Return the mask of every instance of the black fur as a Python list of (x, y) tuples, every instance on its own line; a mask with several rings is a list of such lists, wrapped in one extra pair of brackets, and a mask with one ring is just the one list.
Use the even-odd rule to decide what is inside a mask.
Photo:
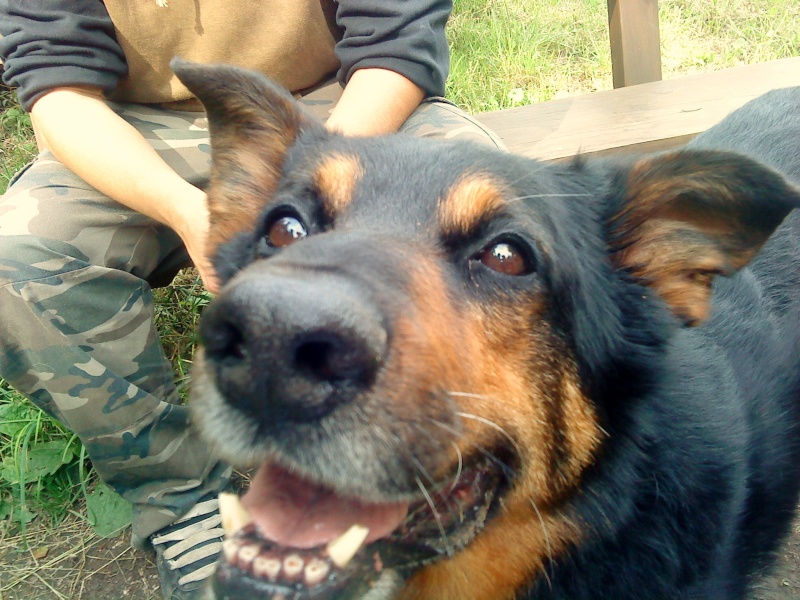
[[(725, 599), (744, 598), (750, 578), (769, 563), (787, 533), (798, 501), (800, 442), (800, 213), (793, 211), (749, 266), (730, 278), (715, 279), (713, 319), (700, 327), (675, 329), (665, 340), (655, 327), (662, 315), (652, 309), (623, 328), (642, 340), (633, 341), (624, 354), (642, 359), (627, 369), (652, 373), (650, 389), (629, 389), (626, 376), (612, 381), (604, 400), (611, 435), (601, 459), (586, 480), (574, 506), (592, 532), (590, 541), (557, 560), (549, 577), (540, 577), (525, 597), (533, 599), (647, 598)], [(793, 183), (800, 183), (800, 88), (772, 92), (747, 105), (689, 144), (689, 148), (738, 151), (780, 171)], [(619, 304), (637, 312), (647, 311), (634, 291)], [(755, 182), (756, 201), (770, 202), (769, 196)], [(630, 286), (611, 277), (603, 286)], [(608, 291), (594, 290), (601, 297)]]
[[(265, 440), (294, 466), (337, 489), (390, 500), (416, 493), (409, 455), (418, 454), (432, 473), (450, 440), (430, 441), (441, 432), (413, 414), (395, 419), (384, 396), (371, 393), (391, 355), (396, 316), (409, 309), (404, 264), (416, 256), (434, 256), (457, 314), (471, 305), (491, 306), (541, 299), (550, 329), (577, 364), (581, 383), (608, 434), (576, 487), (547, 509), (580, 523), (579, 543), (552, 557), (541, 574), (518, 590), (519, 597), (534, 600), (732, 600), (745, 598), (752, 577), (768, 564), (791, 524), (800, 489), (800, 223), (800, 203), (800, 88), (773, 92), (739, 110), (678, 153), (655, 157), (545, 164), (459, 142), (432, 142), (399, 136), (374, 139), (345, 138), (302, 119), (297, 139), (286, 149), (281, 176), (251, 232), (243, 232), (219, 247), (215, 260), (226, 287), (204, 317), (201, 331), (208, 353), (207, 376), (225, 403), (244, 414), (255, 430), (254, 448)], [(711, 319), (694, 328), (685, 325), (693, 320), (657, 294), (658, 287), (620, 257), (640, 240), (637, 231), (648, 221), (686, 217), (694, 228), (684, 236), (728, 257), (709, 273), (731, 275), (714, 278)], [(287, 377), (276, 349), (295, 329), (316, 318), (325, 320), (324, 338), (349, 346), (351, 335), (367, 339), (379, 362), (367, 366), (358, 353), (312, 394), (316, 401), (269, 391)], [(510, 201), (469, 230), (444, 234), (436, 227), (437, 201), (469, 173), (481, 173), (501, 183)], [(332, 220), (322, 212), (308, 172), (319, 156), (357, 155), (363, 175), (345, 212)], [(532, 272), (513, 278), (475, 264), (474, 257), (489, 244), (510, 238), (523, 247)], [(272, 222), (287, 212), (304, 221), (310, 237), (286, 248), (274, 249), (261, 243)], [(636, 212), (640, 197), (631, 197), (634, 173), (649, 185), (675, 179), (674, 194)], [(367, 430), (365, 418), (372, 429), (386, 428), (395, 438), (429, 445), (397, 447)], [(205, 103), (203, 84), (184, 64), (178, 73)], [(252, 102), (270, 113), (267, 84), (255, 82)], [(437, 419), (458, 424), (433, 390), (429, 390)], [(327, 452), (345, 439), (363, 444), (350, 456)], [(549, 417), (555, 431), (569, 425), (554, 406)], [(211, 132), (225, 128), (225, 118), (246, 129), (235, 116), (222, 116)], [(778, 228), (747, 267), (741, 268), (774, 228)], [(373, 340), (373, 329), (386, 333), (386, 349)], [(351, 325), (365, 315), (369, 323), (360, 329)], [(346, 315), (332, 326), (329, 314)], [(224, 69), (206, 78), (227, 77)], [(327, 371), (309, 363), (301, 368)]]

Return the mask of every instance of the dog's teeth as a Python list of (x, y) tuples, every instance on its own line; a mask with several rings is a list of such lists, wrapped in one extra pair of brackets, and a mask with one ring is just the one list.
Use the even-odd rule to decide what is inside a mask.
[(228, 562), (233, 562), (237, 555), (239, 547), (238, 543), (232, 539), (225, 539), (222, 546), (223, 552), (225, 557)]
[(283, 559), (283, 572), (286, 578), (292, 581), (296, 580), (303, 571), (305, 564), (303, 558), (297, 554), (290, 554)]
[(251, 523), (252, 519), (244, 507), (236, 494), (226, 493), (219, 493), (219, 508), (222, 520), (222, 526), (226, 538), (230, 538), (243, 528)]
[(322, 560), (314, 558), (305, 566), (304, 573), (304, 583), (308, 586), (314, 586), (322, 582), (328, 575), (330, 571), (330, 567), (328, 563)]
[(369, 528), (359, 525), (353, 525), (343, 534), (338, 538), (328, 543), (327, 548), (328, 555), (336, 566), (343, 569), (351, 560), (362, 546), (367, 537), (369, 532)]
[(247, 566), (251, 565), (259, 553), (259, 547), (256, 545), (244, 545), (239, 549), (238, 556), (240, 562)]
[(259, 556), (254, 559), (253, 568), (255, 574), (262, 577), (267, 577), (272, 583), (276, 580), (280, 574), (281, 570), (281, 561), (275, 558), (270, 558)]

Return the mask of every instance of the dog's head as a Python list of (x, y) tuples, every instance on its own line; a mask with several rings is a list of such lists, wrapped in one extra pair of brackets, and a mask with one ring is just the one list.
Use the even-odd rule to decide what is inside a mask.
[(210, 249), (224, 287), (203, 316), (192, 400), (200, 428), (228, 462), (257, 470), (243, 503), (247, 512), (227, 508), (224, 517), (233, 527), (214, 583), (221, 597), (509, 598), (536, 578), (548, 563), (588, 536), (572, 506), (606, 452), (624, 404), (646, 393), (656, 377), (659, 349), (681, 322), (695, 324), (707, 316), (712, 276), (731, 273), (745, 265), (798, 199), (777, 175), (744, 158), (725, 153), (684, 151), (617, 165), (605, 163), (544, 164), (467, 144), (405, 137), (351, 138), (329, 132), (300, 111), (290, 96), (264, 78), (240, 69), (175, 63), (176, 73), (207, 107), (213, 151)]

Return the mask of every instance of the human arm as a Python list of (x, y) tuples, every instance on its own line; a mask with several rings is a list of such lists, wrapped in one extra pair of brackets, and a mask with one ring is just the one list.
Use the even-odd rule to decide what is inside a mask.
[(444, 29), (452, 7), (451, 0), (407, 0), (403, 2), (376, 3), (370, 0), (340, 0), (336, 16), (337, 22), (344, 32), (343, 39), (337, 44), (336, 52), (342, 64), (339, 74), (340, 81), (346, 84), (341, 98), (328, 121), (328, 127), (350, 134), (361, 135), (386, 133), (397, 130), (426, 96), (444, 95), (444, 87), (449, 68), (449, 51)]
[(208, 219), (205, 193), (188, 183), (169, 167), (138, 131), (115, 113), (105, 102), (99, 89), (90, 87), (56, 88), (40, 97), (31, 107), (31, 116), (40, 141), (66, 166), (85, 181), (106, 195), (126, 206), (172, 228), (182, 239), (206, 287), (211, 291), (216, 291), (218, 283), (205, 253)]

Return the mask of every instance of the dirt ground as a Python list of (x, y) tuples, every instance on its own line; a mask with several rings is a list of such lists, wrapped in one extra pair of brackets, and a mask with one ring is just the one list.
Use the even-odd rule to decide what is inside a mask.
[(779, 553), (779, 562), (772, 572), (762, 577), (754, 587), (750, 600), (781, 600), (800, 599), (800, 515), (793, 524), (792, 533)]
[(0, 537), (0, 600), (154, 600), (160, 600), (159, 580), (154, 560), (149, 553), (133, 550), (130, 546), (130, 531), (125, 531), (116, 537), (105, 539), (97, 537), (82, 518), (71, 516), (55, 530), (49, 529), (35, 523), (29, 524), (27, 535), (28, 545), (26, 549), (21, 535)]
[[(148, 553), (132, 550), (129, 545), (129, 531), (111, 539), (102, 539), (95, 536), (82, 519), (72, 516), (56, 530), (47, 530), (32, 524), (27, 533), (30, 548), (25, 551), (21, 536), (3, 536), (0, 529), (0, 600), (161, 600), (154, 560)], [(794, 524), (792, 535), (780, 553), (778, 565), (772, 573), (762, 578), (755, 587), (750, 600), (800, 600), (800, 516)]]

